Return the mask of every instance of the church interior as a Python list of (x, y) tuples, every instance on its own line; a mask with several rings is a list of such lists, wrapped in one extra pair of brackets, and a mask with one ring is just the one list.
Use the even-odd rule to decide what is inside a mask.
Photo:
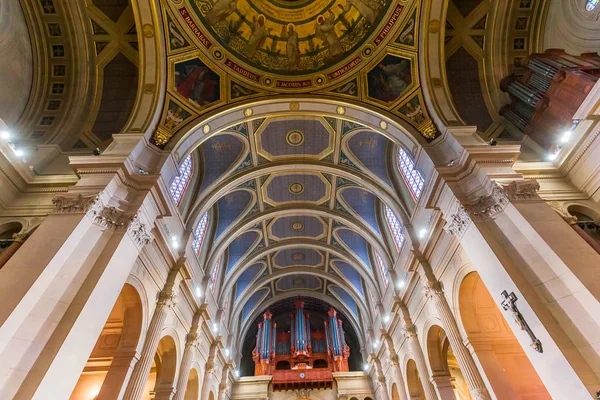
[(0, 0), (0, 231), (0, 400), (600, 400), (600, 0)]

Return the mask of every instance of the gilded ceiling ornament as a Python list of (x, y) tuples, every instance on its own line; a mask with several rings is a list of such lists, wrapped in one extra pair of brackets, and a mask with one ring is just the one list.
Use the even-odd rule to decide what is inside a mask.
[(150, 93), (154, 92), (155, 88), (155, 85), (152, 83), (146, 83), (148, 84), (144, 84), (143, 89), (144, 93)]
[(289, 106), (290, 110), (295, 111), (299, 110), (300, 106), (299, 107), (299, 103), (295, 102), (291, 102)]
[(221, 50), (219, 49), (215, 49), (213, 52), (213, 56), (216, 60), (220, 60), (223, 59), (223, 54)]
[(431, 120), (427, 120), (423, 125), (418, 128), (421, 133), (425, 138), (430, 139), (434, 139), (436, 136), (438, 132), (436, 127)]
[(204, 134), (208, 134), (211, 130), (211, 128), (209, 124), (205, 124), (207, 125), (204, 125), (202, 129)]
[(384, 130), (387, 130), (388, 126), (387, 122), (383, 120), (381, 120), (379, 124), (380, 128)]
[(304, 229), (304, 225), (302, 222), (296, 221), (291, 224), (291, 229), (294, 231), (301, 231)]
[(243, 113), (247, 117), (249, 117), (253, 115), (253, 109), (251, 108), (246, 108)]
[(304, 187), (301, 183), (297, 182), (293, 183), (291, 183), (288, 188), (289, 192), (293, 194), (300, 194), (304, 191)]
[(438, 88), (441, 87), (442, 87), (442, 83), (441, 79), (436, 77), (437, 78), (432, 78), (432, 80), (431, 81), (433, 86)]
[(439, 32), (440, 30), (440, 21), (436, 19), (432, 20), (431, 19), (429, 26), (429, 32), (433, 34), (435, 34)]
[(302, 253), (293, 253), (291, 257), (293, 261), (301, 261), (305, 259), (305, 255)]
[(290, 130), (286, 135), (286, 141), (289, 145), (294, 146), (298, 146), (304, 143), (304, 133), (298, 130)]
[(144, 37), (151, 38), (154, 36), (154, 29), (152, 25), (150, 24), (144, 24), (142, 29)]
[(346, 111), (346, 110), (343, 106), (339, 106), (336, 108), (336, 112), (341, 115), (344, 115)]

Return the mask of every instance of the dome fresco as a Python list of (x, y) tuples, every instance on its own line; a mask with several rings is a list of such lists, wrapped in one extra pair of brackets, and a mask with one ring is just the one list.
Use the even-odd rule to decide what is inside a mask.
[(372, 34), (390, 6), (392, 0), (217, 0), (197, 1), (191, 2), (191, 9), (194, 15), (223, 47), (228, 49), (235, 57), (248, 65), (266, 72), (286, 75), (309, 74), (323, 70), (346, 60)]

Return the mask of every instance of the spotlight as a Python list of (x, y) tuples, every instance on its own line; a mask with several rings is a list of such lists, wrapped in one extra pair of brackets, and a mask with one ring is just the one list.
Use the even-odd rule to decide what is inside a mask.
[(572, 132), (569, 130), (568, 130), (564, 132), (560, 139), (561, 144), (562, 143), (568, 143), (572, 135)]
[(202, 294), (200, 287), (196, 287), (195, 294), (196, 292), (196, 297), (200, 298)]
[(363, 363), (363, 371), (367, 372), (369, 369), (369, 364), (365, 363), (364, 365)]
[(406, 283), (405, 282), (404, 280), (399, 280), (397, 283), (397, 288), (400, 289), (404, 288)]
[(216, 333), (214, 334), (218, 333), (219, 327), (218, 329), (218, 325), (215, 321), (212, 326), (212, 329), (213, 333)]
[(225, 356), (228, 357), (229, 357), (230, 353), (230, 352), (229, 348), (226, 348), (224, 354), (225, 352)]
[(16, 148), (14, 149), (14, 153), (17, 157), (21, 157), (24, 156), (24, 151), (20, 149)]
[(383, 318), (383, 322), (386, 323), (390, 321), (390, 317), (389, 314), (386, 314)]
[(240, 374), (238, 369), (235, 369), (234, 372), (235, 377), (238, 378), (239, 378)]
[(9, 131), (5, 130), (0, 132), (0, 138), (7, 141), (8, 140), (11, 138), (11, 135)]
[(420, 230), (418, 236), (421, 240), (422, 239), (427, 235), (427, 229), (424, 228)]
[(379, 345), (379, 341), (375, 341), (373, 344), (373, 348), (376, 349), (378, 349)]
[(555, 161), (558, 156), (558, 150), (557, 152), (548, 154), (547, 159), (550, 161)]

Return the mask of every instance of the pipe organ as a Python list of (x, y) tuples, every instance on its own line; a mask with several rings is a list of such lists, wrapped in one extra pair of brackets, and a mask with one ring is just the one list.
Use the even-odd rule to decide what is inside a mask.
[(311, 326), (310, 314), (304, 310), (304, 302), (300, 299), (296, 299), (294, 312), (289, 313), (290, 331), (277, 331), (277, 326), (270, 311), (266, 311), (263, 315), (263, 319), (258, 325), (258, 332), (256, 338), (256, 346), (252, 353), (255, 364), (255, 376), (266, 375), (273, 375), (273, 383), (276, 388), (319, 387), (328, 387), (332, 382), (332, 372), (349, 371), (348, 360), (350, 353), (350, 349), (345, 341), (345, 335), (342, 325), (342, 320), (338, 318), (336, 310), (330, 307), (322, 327)]

